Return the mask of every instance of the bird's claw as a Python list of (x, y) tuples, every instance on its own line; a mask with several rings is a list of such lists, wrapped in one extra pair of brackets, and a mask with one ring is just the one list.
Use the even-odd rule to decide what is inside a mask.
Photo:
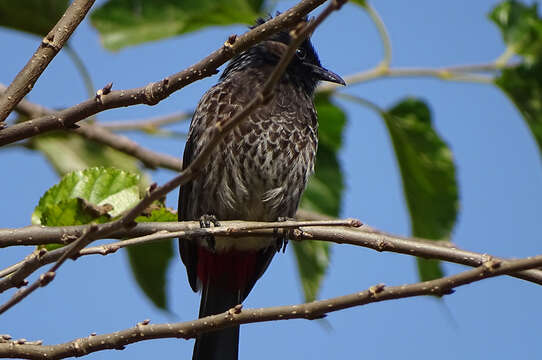
[[(283, 253), (285, 252), (288, 241), (288, 237), (289, 229), (285, 229), (283, 228), (279, 234), (279, 229), (275, 228), (273, 232), (276, 242), (276, 246), (277, 252), (281, 252), (281, 248)], [(286, 217), (282, 217), (282, 216), (277, 218), (277, 222), (283, 222), (293, 220), (292, 218)]]
[[(206, 229), (211, 227), (211, 223), (216, 227), (220, 226), (220, 224), (217, 219), (215, 215), (206, 214), (201, 216), (199, 220), (200, 226), (200, 228), (202, 228)], [(209, 235), (205, 237), (205, 238), (208, 248), (213, 252), (215, 252), (215, 246), (216, 244), (215, 239), (213, 235)]]
[(202, 215), (199, 220), (200, 226), (202, 228), (210, 228), (211, 223), (216, 227), (220, 226), (220, 224), (217, 219), (215, 215), (207, 214), (203, 215)]

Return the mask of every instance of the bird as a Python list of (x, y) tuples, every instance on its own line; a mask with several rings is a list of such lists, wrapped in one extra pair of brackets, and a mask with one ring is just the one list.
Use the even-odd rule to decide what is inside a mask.
[[(179, 189), (178, 221), (199, 221), (204, 228), (223, 220), (276, 221), (294, 217), (309, 178), (313, 174), (318, 143), (318, 120), (313, 100), (316, 87), (321, 80), (345, 85), (344, 79), (323, 67), (309, 37), (299, 47), (275, 88), (275, 95), (265, 104), (257, 108), (244, 120), (221, 140), (209, 162), (199, 170), (200, 175)], [(242, 303), (269, 265), (275, 253), (285, 246), (287, 239), (277, 234), (269, 238), (255, 237), (242, 238), (203, 236), (179, 240), (180, 257), (186, 267), (189, 284), (195, 292), (201, 290), (199, 318), (224, 312)], [(288, 31), (280, 31), (231, 59), (216, 84), (203, 95), (193, 115), (183, 155), (183, 169), (186, 169), (212, 138), (211, 130), (217, 123), (226, 121), (250, 101), (270, 76), (292, 39)], [(234, 360), (238, 358), (239, 325), (197, 335), (192, 360)], [(253, 28), (266, 23), (267, 19), (259, 18)]]

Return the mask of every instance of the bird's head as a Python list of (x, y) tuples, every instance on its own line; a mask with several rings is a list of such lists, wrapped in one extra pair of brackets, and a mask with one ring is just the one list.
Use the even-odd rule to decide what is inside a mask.
[[(298, 48), (294, 57), (286, 70), (285, 75), (286, 79), (296, 85), (301, 87), (306, 91), (308, 95), (312, 96), (319, 81), (327, 81), (345, 85), (344, 80), (338, 75), (333, 72), (322, 67), (317, 54), (309, 38), (307, 38)], [(261, 42), (233, 58), (228, 65), (221, 77), (221, 79), (225, 78), (234, 71), (241, 71), (250, 68), (256, 68), (268, 65), (276, 65), (286, 51), (291, 40), (291, 37), (287, 31), (282, 31), (275, 34), (268, 39)], [(263, 19), (259, 18), (253, 28), (265, 23), (268, 19)]]

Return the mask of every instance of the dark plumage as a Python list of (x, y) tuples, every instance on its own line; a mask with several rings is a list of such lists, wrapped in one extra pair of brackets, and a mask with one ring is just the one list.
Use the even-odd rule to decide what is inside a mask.
[[(269, 103), (258, 108), (220, 143), (211, 161), (207, 164), (198, 178), (181, 188), (179, 198), (179, 220), (196, 220), (205, 215), (214, 215), (219, 220), (234, 220), (275, 221), (281, 217), (293, 217), (309, 177), (313, 173), (317, 144), (317, 117), (312, 98), (316, 86), (320, 79), (345, 84), (340, 77), (322, 68), (315, 51), (308, 38), (300, 47), (275, 90), (275, 95)], [(218, 238), (212, 239), (204, 238), (179, 241), (181, 257), (186, 266), (189, 283), (194, 291), (202, 290), (200, 317), (227, 311), (244, 300), (281, 245), (277, 239), (249, 238)], [(192, 120), (183, 158), (183, 166), (187, 167), (210, 140), (208, 129), (212, 128), (216, 122), (229, 119), (248, 102), (263, 85), (280, 59), (290, 40), (288, 32), (280, 32), (232, 59), (217, 83), (201, 99)], [(192, 359), (237, 359), (239, 326), (204, 334), (197, 339)]]

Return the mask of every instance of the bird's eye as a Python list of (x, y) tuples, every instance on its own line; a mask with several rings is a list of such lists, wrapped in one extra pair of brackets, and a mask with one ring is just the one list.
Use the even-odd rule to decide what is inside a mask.
[(306, 52), (302, 49), (300, 48), (296, 50), (296, 55), (300, 60), (304, 60), (306, 56)]

